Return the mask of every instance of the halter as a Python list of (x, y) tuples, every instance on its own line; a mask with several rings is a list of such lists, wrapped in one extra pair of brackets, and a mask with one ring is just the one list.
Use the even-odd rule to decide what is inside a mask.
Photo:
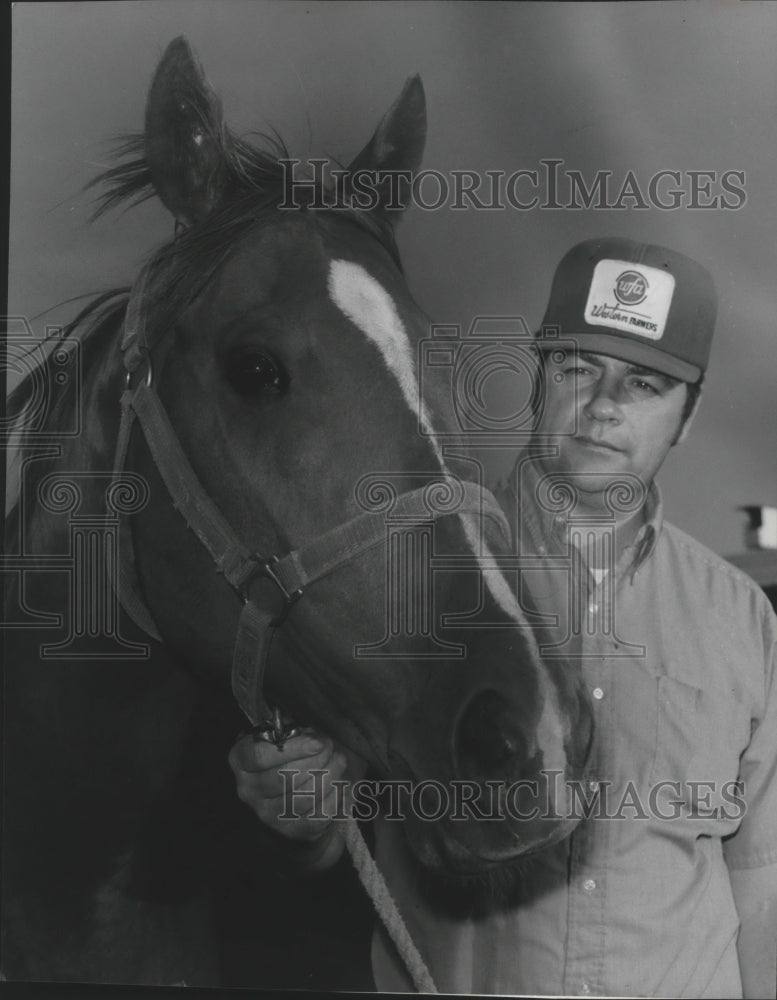
[[(149, 278), (149, 268), (144, 268), (131, 291), (125, 316), (121, 347), (127, 382), (121, 397), (121, 418), (114, 465), (114, 481), (124, 470), (132, 427), (136, 420), (174, 505), (214, 561), (216, 567), (243, 602), (234, 648), (232, 667), (232, 692), (258, 737), (282, 746), (294, 731), (277, 708), (271, 708), (263, 696), (263, 684), (272, 637), (310, 585), (386, 540), (385, 515), (381, 512), (365, 512), (328, 531), (309, 544), (283, 555), (262, 556), (244, 545), (204, 489), (186, 457), (154, 385), (150, 351), (146, 342), (144, 300)], [(455, 512), (430, 511), (425, 499), (427, 487), (419, 487), (397, 497), (392, 514), (415, 520), (466, 512), (491, 518), (508, 541), (510, 534), (505, 516), (493, 495), (476, 484), (460, 481), (463, 499)], [(152, 639), (163, 640), (141, 593), (128, 526), (123, 522), (120, 538), (119, 601), (131, 619)], [(275, 601), (267, 601), (268, 589), (275, 594)], [(136, 381), (135, 376), (145, 366), (145, 374)]]

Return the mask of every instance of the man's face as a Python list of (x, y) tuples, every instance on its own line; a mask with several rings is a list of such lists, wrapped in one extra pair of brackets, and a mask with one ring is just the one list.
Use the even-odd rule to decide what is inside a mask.
[(545, 377), (546, 402), (537, 432), (549, 436), (560, 449), (559, 457), (546, 460), (547, 471), (569, 475), (576, 487), (585, 493), (599, 493), (615, 480), (627, 473), (639, 477), (645, 487), (649, 486), (671, 447), (678, 440), (687, 390), (686, 384), (633, 363), (598, 354), (580, 352), (567, 354), (557, 362), (547, 355)]

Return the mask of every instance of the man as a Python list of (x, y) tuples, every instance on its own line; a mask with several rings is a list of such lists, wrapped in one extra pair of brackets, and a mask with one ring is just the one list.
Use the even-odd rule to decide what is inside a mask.
[[(397, 824), (377, 823), (376, 858), (441, 992), (710, 997), (775, 997), (777, 988), (777, 694), (774, 675), (777, 622), (763, 594), (747, 577), (664, 521), (655, 476), (672, 447), (684, 440), (697, 407), (716, 317), (715, 290), (705, 269), (680, 253), (623, 239), (598, 239), (574, 246), (558, 266), (539, 340), (544, 389), (531, 444), (519, 459), (504, 502), (514, 520), (518, 555), (538, 556), (520, 579), (545, 621), (544, 656), (578, 657), (594, 704), (596, 735), (589, 782), (577, 798), (584, 819), (569, 839), (534, 858), (523, 899), (485, 914), (462, 916), (442, 908), (418, 889)], [(231, 755), (240, 795), (270, 827), (296, 842), (300, 865), (313, 869), (331, 866), (342, 849), (333, 826), (322, 834), (320, 821), (278, 822), (283, 787), (278, 767), (329, 768), (333, 778), (352, 773), (343, 754), (328, 741), (308, 734), (291, 744), (280, 759), (275, 748), (241, 742)], [(383, 932), (376, 932), (372, 963), (378, 989), (400, 991), (412, 986)]]

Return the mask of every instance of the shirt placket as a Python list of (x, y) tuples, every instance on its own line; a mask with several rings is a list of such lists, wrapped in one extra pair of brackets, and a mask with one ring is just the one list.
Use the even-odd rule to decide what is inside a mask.
[[(593, 708), (597, 739), (594, 759), (588, 769), (585, 790), (587, 803), (591, 810), (591, 818), (582, 821), (571, 837), (568, 861), (568, 918), (564, 992), (571, 996), (599, 995), (606, 992), (604, 960), (606, 926), (609, 823), (596, 818), (599, 807), (606, 808), (606, 787), (601, 780), (609, 774), (608, 762), (611, 754), (612, 719), (609, 675), (612, 665), (608, 659), (595, 657), (584, 660), (583, 669)], [(589, 645), (583, 637), (583, 648)]]
[[(568, 932), (563, 992), (569, 996), (599, 995), (604, 993), (604, 963), (607, 883), (606, 866), (593, 855), (593, 821), (587, 820), (577, 829), (570, 840), (568, 902)], [(597, 855), (601, 852), (601, 844), (596, 844)]]
[[(638, 654), (627, 638), (619, 637), (617, 594), (634, 584), (634, 579), (651, 550), (660, 524), (659, 495), (652, 493), (646, 510), (649, 521), (639, 532), (637, 538), (602, 579), (595, 581), (585, 565), (585, 559), (578, 558), (567, 544), (569, 524), (561, 515), (547, 517), (529, 501), (522, 509), (522, 528), (531, 550), (544, 555), (570, 555), (571, 575), (569, 590), (567, 638), (564, 642), (561, 622), (557, 627), (555, 649), (577, 645), (577, 651), (594, 711), (596, 731), (595, 754), (587, 773), (585, 796), (594, 818), (582, 821), (567, 842), (566, 930), (562, 989), (565, 996), (607, 995), (617, 988), (613, 981), (614, 971), (608, 968), (608, 900), (616, 898), (616, 885), (608, 894), (608, 874), (616, 846), (614, 822), (596, 817), (600, 807), (603, 815), (608, 807), (609, 780), (614, 773), (616, 682), (624, 658)], [(599, 568), (609, 561), (605, 559), (596, 562)], [(574, 526), (585, 531), (585, 524)], [(573, 636), (575, 618), (577, 636)]]
[[(605, 941), (607, 921), (608, 823), (594, 818), (583, 821), (570, 838), (568, 860), (567, 934), (564, 978), (564, 993), (571, 996), (591, 996), (606, 994)], [(613, 594), (617, 578), (617, 569), (596, 582), (581, 559), (574, 562), (579, 567), (574, 579), (575, 595), (580, 611), (580, 645), (582, 668), (593, 706), (597, 736), (594, 759), (589, 766), (585, 789), (587, 801), (595, 818), (600, 802), (606, 808), (606, 789), (602, 789), (602, 781), (610, 772), (613, 721), (610, 694), (613, 661)]]

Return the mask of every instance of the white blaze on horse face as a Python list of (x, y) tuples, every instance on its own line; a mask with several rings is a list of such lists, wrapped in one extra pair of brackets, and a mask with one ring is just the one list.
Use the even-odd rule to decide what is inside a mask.
[[(404, 399), (431, 443), (442, 472), (448, 473), (426, 409), (419, 397), (418, 384), (413, 351), (406, 331), (392, 298), (382, 285), (360, 265), (351, 261), (336, 259), (330, 262), (328, 292), (334, 304), (378, 349), (388, 369), (397, 380)], [(536, 642), (518, 601), (503, 573), (492, 565), (493, 557), (485, 543), (477, 519), (463, 512), (460, 516), (467, 541), (480, 566), (487, 588), (499, 607), (520, 625), (534, 662), (538, 664), (540, 659)], [(564, 724), (555, 687), (550, 683), (544, 670), (538, 670), (544, 704), (536, 736), (547, 769), (566, 770), (566, 756), (563, 745), (567, 728)]]
[(387, 367), (397, 381), (407, 405), (416, 415), (425, 433), (430, 435), (436, 453), (442, 467), (442, 459), (425, 408), (419, 399), (418, 387), (413, 354), (407, 333), (391, 297), (381, 284), (362, 267), (354, 262), (343, 260), (331, 260), (327, 289), (332, 301), (379, 350)]

